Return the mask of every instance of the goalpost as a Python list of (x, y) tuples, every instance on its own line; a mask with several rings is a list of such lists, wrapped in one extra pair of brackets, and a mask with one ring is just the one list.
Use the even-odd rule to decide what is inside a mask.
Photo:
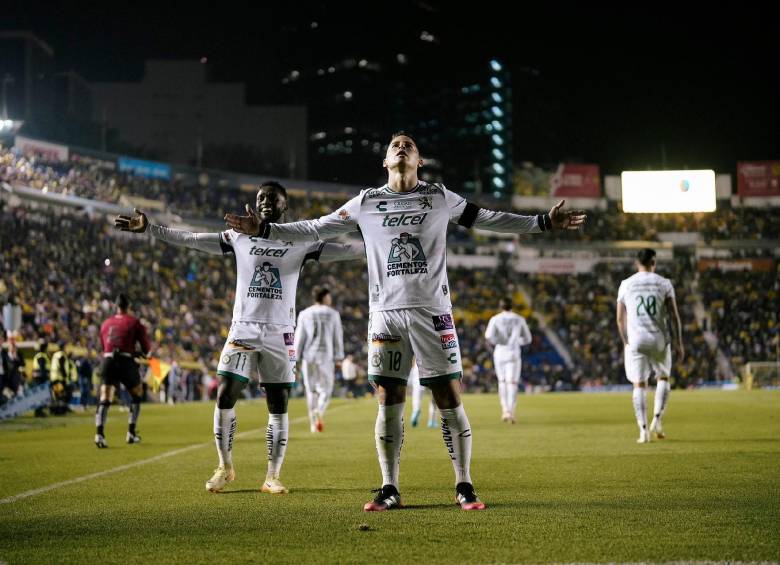
[(780, 362), (749, 362), (742, 366), (742, 380), (747, 390), (755, 388), (780, 389)]

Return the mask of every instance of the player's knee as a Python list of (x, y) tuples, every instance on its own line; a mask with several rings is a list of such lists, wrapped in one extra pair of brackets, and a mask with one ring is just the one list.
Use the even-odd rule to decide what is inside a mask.
[(235, 399), (226, 394), (218, 394), (217, 399), (217, 405), (219, 409), (231, 409), (235, 406), (237, 399)]

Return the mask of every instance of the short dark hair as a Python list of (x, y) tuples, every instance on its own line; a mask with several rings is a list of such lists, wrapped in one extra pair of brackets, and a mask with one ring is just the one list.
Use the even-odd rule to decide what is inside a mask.
[(419, 147), (416, 141), (412, 135), (403, 130), (399, 130), (391, 135), (388, 145), (397, 137), (402, 136), (408, 137), (418, 148), (419, 150)]
[(312, 295), (315, 301), (319, 303), (322, 302), (325, 297), (330, 294), (330, 290), (326, 287), (316, 286), (312, 290)]
[(286, 189), (282, 184), (277, 181), (270, 180), (272, 181), (265, 181), (260, 184), (258, 188), (258, 191), (264, 187), (269, 187), (273, 188), (277, 190), (287, 199), (288, 197)]
[(511, 298), (505, 297), (500, 299), (499, 305), (501, 309), (506, 310), (511, 310), (512, 306), (512, 302)]
[(119, 309), (123, 310), (127, 310), (130, 304), (128, 297), (124, 293), (120, 293), (116, 299), (116, 304)]
[(637, 254), (637, 261), (641, 264), (646, 267), (650, 267), (655, 260), (656, 254), (655, 250), (648, 248), (642, 248)]

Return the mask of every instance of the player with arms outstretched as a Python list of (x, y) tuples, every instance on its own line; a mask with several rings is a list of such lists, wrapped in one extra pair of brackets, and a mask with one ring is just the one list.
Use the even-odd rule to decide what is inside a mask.
[[(278, 479), (288, 442), (288, 406), (289, 392), (295, 382), (294, 369), (296, 358), (294, 346), (295, 302), (298, 279), (302, 266), (309, 261), (330, 261), (359, 258), (363, 255), (362, 250), (347, 244), (317, 242), (301, 244), (246, 235), (232, 230), (215, 233), (194, 233), (150, 224), (144, 214), (137, 210), (133, 216), (118, 216), (114, 223), (119, 229), (140, 233), (149, 229), (153, 237), (169, 243), (215, 254), (231, 254), (235, 257), (237, 273), (235, 302), (231, 327), (220, 357), (217, 373), (220, 381), (214, 415), (214, 433), (220, 465), (206, 484), (207, 491), (218, 492), (236, 478), (232, 458), (232, 447), (236, 424), (235, 405), (247, 383), (259, 374), (261, 386), (265, 389), (269, 414), (266, 437), (268, 458), (267, 475), (261, 490), (268, 493), (279, 494), (289, 492)], [(281, 184), (271, 181), (260, 186), (256, 199), (257, 213), (246, 205), (246, 211), (268, 222), (280, 221), (287, 209), (287, 192)]]
[(415, 354), (422, 384), (429, 387), (440, 410), (444, 443), (455, 470), (456, 500), (463, 510), (479, 510), (485, 507), (475, 493), (470, 474), (471, 429), (460, 395), (461, 359), (457, 335), (451, 311), (450, 292), (446, 270), (446, 236), (449, 223), (507, 233), (528, 233), (559, 229), (576, 229), (586, 221), (583, 212), (563, 212), (561, 201), (547, 214), (524, 216), (483, 209), (440, 185), (418, 180), (418, 168), (423, 165), (416, 143), (410, 135), (400, 132), (392, 136), (383, 163), (388, 173), (388, 183), (381, 187), (365, 190), (334, 212), (318, 219), (284, 224), (274, 224), (255, 215), (225, 215), (227, 225), (240, 232), (272, 238), (314, 241), (359, 229), (364, 239), (368, 261), (369, 294), (368, 363), (369, 379), (376, 388), (379, 406), (375, 429), (375, 438), (383, 483), (374, 499), (363, 506), (365, 511), (382, 511), (402, 506), (399, 491), (399, 464), (403, 433), (403, 413), (408, 375)]

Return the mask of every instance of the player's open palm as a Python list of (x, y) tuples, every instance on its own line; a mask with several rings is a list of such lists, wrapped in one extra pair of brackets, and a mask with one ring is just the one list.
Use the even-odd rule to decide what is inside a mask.
[(262, 226), (262, 222), (256, 213), (252, 209), (248, 203), (245, 206), (246, 215), (242, 215), (227, 213), (224, 217), (227, 226), (238, 232), (253, 236), (258, 234)]
[(587, 217), (585, 211), (581, 210), (573, 210), (567, 211), (561, 210), (566, 200), (562, 200), (551, 208), (549, 215), (554, 229), (565, 230), (576, 230), (581, 228), (585, 224)]
[(149, 222), (145, 214), (138, 209), (134, 209), (134, 212), (132, 216), (124, 215), (119, 215), (114, 219), (114, 226), (122, 231), (128, 231), (136, 233), (141, 233), (145, 232), (149, 224)]

